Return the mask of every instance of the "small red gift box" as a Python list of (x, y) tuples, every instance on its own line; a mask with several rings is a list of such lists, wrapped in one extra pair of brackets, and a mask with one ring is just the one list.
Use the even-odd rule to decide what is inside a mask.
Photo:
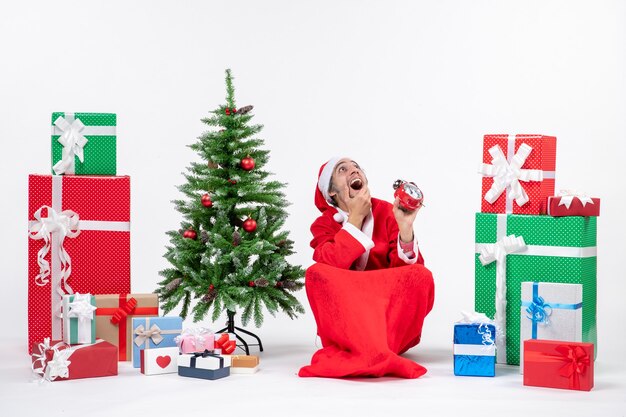
[(535, 215), (546, 213), (545, 202), (547, 197), (554, 194), (554, 184), (556, 160), (556, 137), (540, 135), (507, 135), (485, 135), (483, 143), (483, 163), (479, 172), (484, 176), (482, 180), (482, 193), (481, 212), (488, 213), (526, 214)]
[(593, 198), (571, 194), (564, 194), (566, 195), (553, 196), (547, 197), (547, 214), (554, 217), (573, 216), (600, 216), (600, 198)]
[(118, 351), (117, 347), (99, 338), (94, 344), (84, 345), (69, 345), (60, 341), (49, 342), (47, 338), (43, 343), (33, 344), (32, 351), (33, 370), (49, 381), (76, 379), (96, 377), (113, 376), (118, 374)]
[(214, 351), (224, 354), (228, 355), (235, 351), (236, 347), (237, 347), (236, 342), (236, 336), (233, 334), (227, 333), (215, 334)]
[(28, 244), (28, 321), (29, 347), (49, 336), (54, 340), (62, 339), (62, 323), (61, 314), (62, 294), (75, 292), (97, 294), (130, 293), (130, 178), (106, 176), (69, 176), (29, 175), (29, 228), (30, 238)]
[(594, 345), (590, 343), (584, 343), (560, 341), (538, 340), (524, 340), (524, 372), (523, 385), (575, 390), (590, 391), (594, 384)]

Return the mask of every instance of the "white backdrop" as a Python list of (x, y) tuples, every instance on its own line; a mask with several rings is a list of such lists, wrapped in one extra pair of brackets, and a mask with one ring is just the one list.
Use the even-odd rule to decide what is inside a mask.
[[(558, 136), (557, 188), (577, 188), (602, 199), (602, 213), (598, 225), (598, 316), (600, 356), (610, 361), (626, 343), (620, 309), (626, 287), (621, 260), (626, 252), (624, 215), (626, 202), (620, 169), (626, 128), (626, 3), (618, 1), (430, 1), (235, 1), (56, 1), (5, 2), (0, 19), (2, 62), (0, 66), (0, 111), (2, 115), (1, 214), (3, 221), (1, 248), (4, 287), (2, 340), (17, 338), (26, 351), (27, 243), (27, 174), (50, 172), (50, 116), (53, 111), (114, 112), (118, 114), (118, 173), (132, 176), (132, 291), (153, 292), (161, 269), (167, 266), (163, 256), (167, 230), (178, 228), (181, 218), (169, 201), (180, 196), (175, 186), (183, 182), (182, 171), (197, 156), (187, 146), (206, 129), (200, 119), (225, 100), (224, 68), (232, 67), (239, 106), (254, 104), (255, 121), (265, 125), (262, 135), (271, 154), (269, 169), (287, 184), (290, 216), (286, 225), (298, 251), (290, 260), (305, 267), (311, 264), (309, 225), (317, 215), (312, 197), (319, 165), (333, 155), (350, 155), (366, 167), (373, 195), (389, 200), (396, 177), (416, 181), (425, 193), (426, 206), (418, 216), (416, 230), (426, 262), (436, 278), (436, 306), (426, 322), (423, 345), (449, 346), (452, 326), (462, 309), (473, 309), (474, 213), (480, 209), (480, 176), (476, 173), (482, 154), (483, 133), (540, 133)], [(268, 317), (258, 333), (270, 344), (314, 344), (315, 325), (303, 291), (299, 295), (308, 312), (297, 321)]]

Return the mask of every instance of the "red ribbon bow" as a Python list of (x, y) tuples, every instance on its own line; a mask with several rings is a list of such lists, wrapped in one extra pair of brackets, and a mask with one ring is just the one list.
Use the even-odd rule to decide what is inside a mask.
[(110, 322), (116, 325), (122, 321), (125, 320), (128, 315), (131, 314), (137, 305), (137, 300), (132, 297), (127, 300), (126, 304), (118, 309), (112, 316)]
[(575, 389), (580, 389), (580, 375), (584, 374), (587, 368), (590, 364), (590, 360), (589, 356), (582, 347), (578, 346), (564, 345), (559, 345), (555, 350), (561, 354), (560, 360), (565, 362), (565, 365), (559, 370), (559, 374), (563, 377), (570, 378), (570, 385)]
[(236, 348), (236, 343), (234, 340), (230, 340), (230, 335), (225, 333), (220, 336), (219, 339), (215, 340), (215, 349), (221, 349), (223, 354), (229, 354), (233, 352)]

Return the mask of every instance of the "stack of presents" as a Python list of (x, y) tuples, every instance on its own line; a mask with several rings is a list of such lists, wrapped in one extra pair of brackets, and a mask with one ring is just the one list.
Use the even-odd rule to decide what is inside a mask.
[(476, 214), (475, 284), (475, 308), (478, 313), (466, 314), (454, 327), (454, 375), (495, 376), (495, 362), (520, 366), (524, 385), (589, 391), (593, 386), (596, 346), (596, 222), (600, 206), (600, 200), (568, 191), (555, 194), (556, 138), (542, 135), (484, 135), (482, 167), (482, 211)]
[(116, 174), (116, 115), (96, 113), (52, 113), (52, 168), (54, 175), (29, 175), (29, 183), (28, 328), (29, 345), (34, 370), (48, 381), (118, 375), (118, 361), (132, 361), (132, 365), (146, 375), (169, 373), (205, 379), (217, 379), (233, 373), (252, 373), (258, 369), (258, 356), (232, 355), (236, 348), (235, 335), (227, 333), (217, 334), (201, 328), (183, 330), (181, 317), (159, 317), (159, 302), (157, 294), (132, 294), (130, 274), (130, 177)]

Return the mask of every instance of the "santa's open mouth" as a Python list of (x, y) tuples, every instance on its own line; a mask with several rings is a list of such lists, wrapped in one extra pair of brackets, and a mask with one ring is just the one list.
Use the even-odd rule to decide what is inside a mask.
[(355, 178), (351, 180), (349, 184), (350, 188), (357, 191), (363, 188), (363, 181), (359, 178)]

